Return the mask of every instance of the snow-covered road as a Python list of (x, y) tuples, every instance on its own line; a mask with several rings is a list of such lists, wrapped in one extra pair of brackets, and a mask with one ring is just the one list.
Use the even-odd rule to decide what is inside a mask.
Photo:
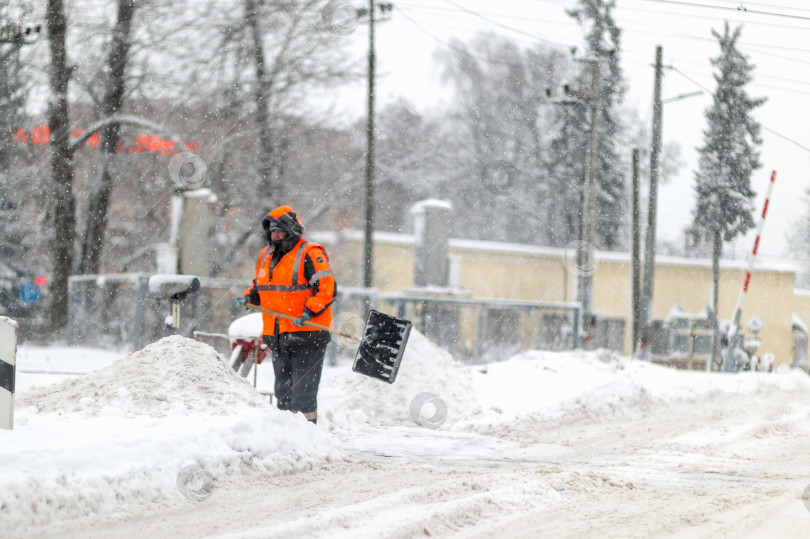
[(246, 469), (241, 474), (218, 484), (209, 498), (197, 504), (181, 499), (133, 507), (117, 515), (86, 518), (50, 528), (44, 537), (348, 537), (572, 537), (595, 536), (636, 537), (803, 537), (810, 525), (810, 515), (800, 496), (810, 480), (810, 404), (781, 405), (787, 396), (799, 400), (803, 396), (772, 389), (755, 394), (741, 407), (733, 395), (720, 394), (686, 405), (654, 405), (635, 417), (538, 425), (537, 438), (525, 447), (485, 436), (409, 428), (375, 428), (343, 445), (348, 458), (303, 472), (274, 476)]
[[(287, 451), (268, 456), (262, 437), (250, 432), (252, 459), (216, 470), (217, 480), (210, 497), (196, 503), (177, 495), (119, 497), (121, 502), (84, 515), (68, 514), (15, 531), (17, 536), (44, 537), (482, 537), (804, 537), (810, 521), (801, 493), (810, 482), (810, 379), (802, 372), (723, 374), (686, 373), (598, 354), (534, 352), (497, 364), (472, 369), (456, 363), (416, 337), (398, 382), (391, 387), (363, 379), (343, 366), (326, 370), (322, 398), (323, 418), (315, 428), (268, 410), (264, 414), (283, 418), (265, 426), (285, 429), (284, 444), (291, 438), (321, 446), (304, 456), (303, 465), (286, 463)], [(448, 421), (437, 430), (417, 427), (407, 416), (408, 398), (420, 391), (432, 391), (448, 402)], [(26, 416), (32, 429), (48, 414)], [(225, 450), (210, 463), (229, 462)], [(403, 370), (407, 360), (414, 370)]]

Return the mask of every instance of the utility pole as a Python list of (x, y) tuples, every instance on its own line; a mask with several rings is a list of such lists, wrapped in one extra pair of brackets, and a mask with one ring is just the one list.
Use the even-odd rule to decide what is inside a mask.
[[(598, 145), (599, 135), (598, 131), (600, 104), (600, 57), (590, 58), (591, 72), (591, 87), (589, 93), (565, 84), (563, 88), (567, 99), (556, 99), (549, 101), (561, 105), (590, 106), (591, 128), (587, 154), (585, 158), (586, 175), (582, 195), (582, 202), (579, 227), (579, 243), (576, 254), (576, 300), (582, 305), (581, 314), (582, 339), (587, 343), (591, 343), (594, 336), (593, 291), (593, 281), (597, 216), (596, 192), (598, 160)], [(550, 89), (546, 89), (546, 97), (551, 98), (554, 92)]]
[[(596, 236), (596, 172), (598, 164), (598, 128), (599, 110), (600, 58), (592, 58), (591, 63), (591, 89), (589, 95), (589, 99), (591, 107), (591, 126), (584, 207), (583, 243), (579, 253), (578, 268), (590, 268), (594, 263), (594, 247)], [(581, 297), (583, 316), (582, 330), (586, 339), (593, 337), (594, 328), (593, 299), (593, 271), (580, 271), (582, 288)]]
[[(374, 23), (375, 11), (374, 0), (369, 0), (369, 44), (368, 67), (368, 100), (367, 123), (367, 150), (365, 196), (365, 221), (364, 244), (363, 273), (363, 286), (369, 288), (373, 286), (373, 242), (374, 220), (374, 177), (375, 169), (374, 104), (375, 62), (374, 31)], [(366, 315), (370, 307), (368, 301), (366, 308)]]
[[(368, 88), (367, 128), (366, 126), (367, 142), (365, 192), (365, 219), (363, 257), (363, 285), (366, 289), (374, 286), (373, 263), (373, 234), (375, 226), (374, 203), (375, 157), (375, 129), (374, 125), (375, 101), (375, 66), (376, 62), (375, 53), (375, 0), (369, 0), (369, 6), (367, 11), (363, 8), (357, 10), (358, 17), (369, 16)], [(376, 6), (380, 8), (381, 13), (392, 10), (394, 6), (390, 3), (377, 3)], [(371, 307), (369, 299), (365, 304), (365, 314), (367, 315)]]
[(632, 325), (631, 333), (633, 346), (638, 342), (640, 321), (640, 305), (641, 301), (640, 292), (640, 269), (641, 264), (640, 249), (640, 207), (639, 162), (639, 148), (634, 148), (632, 152), (632, 254), (631, 267), (632, 311), (631, 315)]
[(657, 196), (662, 128), (662, 95), (663, 57), (662, 46), (658, 45), (656, 49), (655, 76), (653, 108), (653, 122), (652, 145), (650, 163), (650, 177), (648, 219), (644, 265), (644, 279), (641, 306), (642, 334), (638, 345), (637, 356), (643, 354), (644, 359), (649, 358), (649, 349), (652, 342), (653, 300), (655, 258)]

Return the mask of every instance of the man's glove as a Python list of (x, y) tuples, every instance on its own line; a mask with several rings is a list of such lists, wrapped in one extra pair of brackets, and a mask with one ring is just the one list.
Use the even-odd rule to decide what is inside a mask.
[(244, 308), (245, 304), (247, 303), (249, 298), (246, 296), (241, 296), (234, 299), (233, 302), (234, 305), (237, 309)]
[(248, 303), (255, 305), (260, 305), (261, 303), (256, 281), (254, 278), (252, 287), (249, 293), (246, 297), (248, 298)]
[(301, 327), (303, 327), (306, 323), (311, 317), (312, 316), (310, 313), (305, 311), (302, 315), (298, 320), (293, 322), (296, 326)]

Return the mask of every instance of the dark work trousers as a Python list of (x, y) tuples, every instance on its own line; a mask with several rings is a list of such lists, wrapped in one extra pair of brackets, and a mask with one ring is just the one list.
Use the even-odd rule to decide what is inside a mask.
[(279, 351), (273, 351), (273, 364), (275, 376), (275, 384), (274, 388), (278, 408), (284, 410), (290, 410), (303, 412), (307, 419), (314, 422), (316, 418), (317, 404), (317, 396), (326, 348), (326, 346), (314, 348), (302, 347), (293, 347), (285, 348)]

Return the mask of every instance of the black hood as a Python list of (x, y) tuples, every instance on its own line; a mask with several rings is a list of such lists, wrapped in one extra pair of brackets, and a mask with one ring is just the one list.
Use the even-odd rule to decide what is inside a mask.
[(274, 230), (279, 230), (286, 233), (286, 237), (280, 242), (275, 243), (274, 247), (283, 250), (289, 250), (298, 242), (303, 232), (303, 225), (292, 210), (284, 213), (278, 217), (271, 215), (278, 212), (274, 210), (263, 218), (262, 225), (269, 245), (273, 245), (271, 238), (271, 232)]

